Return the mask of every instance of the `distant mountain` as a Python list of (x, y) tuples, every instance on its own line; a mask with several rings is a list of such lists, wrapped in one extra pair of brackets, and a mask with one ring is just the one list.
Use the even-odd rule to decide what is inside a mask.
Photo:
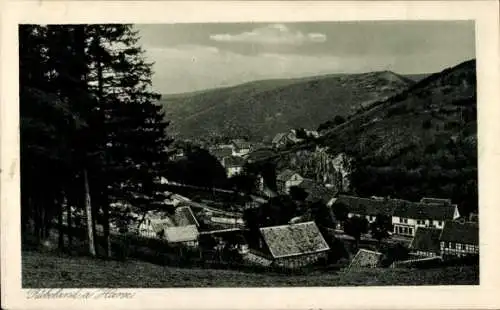
[(365, 108), (376, 102), (390, 97), (406, 89), (415, 83), (412, 79), (387, 71), (358, 74), (340, 74), (294, 79), (268, 80), (252, 82), (232, 87), (222, 88), (183, 94), (163, 96), (161, 103), (165, 109), (167, 119), (171, 121), (170, 131), (186, 138), (216, 136), (225, 136), (229, 137), (244, 136), (257, 140), (273, 137), (276, 133), (299, 127), (314, 129), (321, 123), (337, 115), (346, 116), (361, 108)]
[(352, 183), (358, 193), (367, 196), (375, 195), (400, 197), (415, 200), (424, 195), (451, 198), (464, 210), (468, 211), (477, 209), (477, 117), (475, 60), (471, 60), (427, 77), (400, 94), (375, 104), (369, 109), (350, 118), (343, 124), (325, 132), (319, 143), (328, 147), (333, 154), (345, 152), (355, 157), (357, 173), (353, 175)]
[(431, 75), (433, 73), (422, 73), (418, 74), (404, 74), (403, 76), (412, 80), (416, 82), (418, 82)]

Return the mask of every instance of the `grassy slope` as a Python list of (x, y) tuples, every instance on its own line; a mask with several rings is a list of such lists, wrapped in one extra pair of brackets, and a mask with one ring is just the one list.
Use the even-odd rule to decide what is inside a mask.
[[(347, 142), (357, 134), (359, 142), (353, 141), (352, 148), (359, 147), (369, 135), (374, 144), (381, 141), (372, 140), (384, 140), (390, 144), (403, 140), (407, 143), (417, 140), (439, 139), (441, 135), (450, 137), (456, 131), (456, 128), (444, 129), (443, 125), (450, 121), (461, 121), (475, 133), (476, 122), (474, 118), (466, 122), (461, 116), (466, 116), (466, 112), (475, 112), (475, 93), (476, 89), (475, 72), (475, 62), (466, 62), (454, 68), (431, 76), (410, 88), (405, 97), (395, 96), (370, 110), (356, 115), (339, 129), (333, 131), (325, 137), (326, 141), (334, 140), (343, 142), (338, 148), (350, 147)], [(373, 145), (364, 152), (382, 152), (384, 148), (387, 148), (388, 144)], [(429, 119), (432, 123), (431, 130), (424, 129), (421, 123)]]
[(91, 287), (118, 287), (125, 288), (129, 287), (152, 288), (185, 287), (255, 287), (264, 286), (268, 287), (291, 286), (346, 286), (369, 285), (439, 285), (450, 284), (457, 285), (478, 284), (478, 267), (450, 267), (439, 269), (416, 270), (402, 269), (379, 269), (363, 270), (347, 273), (329, 273), (319, 272), (308, 275), (295, 275), (291, 276), (274, 274), (250, 273), (231, 270), (201, 269), (191, 269), (167, 267), (136, 261), (121, 262), (115, 261), (108, 261), (83, 257), (74, 257), (31, 251), (22, 251), (22, 284), (24, 288)]
[(187, 94), (165, 96), (162, 100), (168, 118), (172, 123), (172, 130), (176, 131), (185, 136), (201, 136), (209, 134), (238, 135), (247, 135), (251, 137), (260, 138), (272, 136), (278, 132), (298, 127), (314, 129), (321, 123), (337, 115), (346, 115), (362, 105), (390, 96), (405, 89), (414, 82), (409, 79), (390, 72), (385, 71), (362, 74), (342, 75), (331, 75), (312, 78), (284, 80), (274, 80), (253, 82), (233, 87), (212, 90)]

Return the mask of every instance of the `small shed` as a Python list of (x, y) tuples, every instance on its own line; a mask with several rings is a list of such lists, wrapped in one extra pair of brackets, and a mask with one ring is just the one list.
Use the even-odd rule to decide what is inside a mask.
[(352, 260), (348, 268), (350, 270), (354, 268), (374, 268), (379, 266), (382, 258), (382, 253), (369, 250), (365, 249), (359, 249), (359, 250)]

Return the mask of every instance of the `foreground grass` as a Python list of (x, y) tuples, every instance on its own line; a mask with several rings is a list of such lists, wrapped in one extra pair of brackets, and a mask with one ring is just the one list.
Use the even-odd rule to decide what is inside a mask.
[(324, 273), (318, 272), (305, 275), (291, 275), (252, 273), (230, 270), (204, 269), (200, 268), (192, 269), (161, 266), (132, 260), (127, 262), (109, 261), (84, 257), (72, 257), (61, 254), (47, 253), (42, 253), (34, 251), (23, 251), (22, 256), (22, 282), (24, 288), (54, 288), (58, 287), (71, 288), (89, 287), (142, 288), (195, 287), (263, 287), (298, 286), (334, 286), (383, 285), (440, 285), (451, 284), (455, 285), (478, 284), (479, 272), (477, 267), (451, 267), (436, 269), (418, 270), (396, 269), (376, 269), (362, 270), (346, 273)]

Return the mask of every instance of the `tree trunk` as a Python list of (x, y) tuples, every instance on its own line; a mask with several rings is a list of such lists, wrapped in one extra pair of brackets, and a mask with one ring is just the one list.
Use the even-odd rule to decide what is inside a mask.
[[(109, 224), (109, 202), (106, 190), (101, 197), (101, 206), (103, 210), (103, 226), (104, 242), (105, 256), (109, 258), (111, 257), (110, 227)], [(101, 42), (100, 31), (98, 26), (96, 29), (96, 35), (94, 39), (95, 40), (97, 55), (97, 72), (98, 92), (97, 94), (99, 105), (104, 105), (104, 99), (103, 95), (104, 91), (103, 70), (103, 66), (102, 62), (100, 40)], [(104, 117), (103, 119), (102, 119), (104, 124)]]
[(41, 236), (42, 226), (41, 221), (40, 202), (37, 198), (37, 200), (35, 200), (34, 216), (35, 220), (35, 236), (37, 243), (41, 243)]
[[(96, 202), (95, 195), (93, 198), (91, 194), (90, 196), (90, 200), (94, 202), (91, 204), (92, 220), (92, 228), (94, 244), (94, 248), (97, 248), (98, 242), (98, 232), (97, 228), (98, 212), (98, 200), (96, 204)], [(91, 182), (89, 181), (88, 181), (89, 183)]]
[(42, 200), (40, 210), (40, 233), (39, 231), (40, 236), (40, 240), (42, 241), (45, 239), (46, 235), (46, 226), (45, 217), (46, 213), (45, 211), (46, 205), (44, 200)]
[(105, 255), (107, 258), (111, 258), (111, 244), (110, 235), (109, 214), (109, 202), (106, 196), (103, 197), (103, 202), (102, 206), (103, 210), (103, 227), (104, 241)]
[(85, 210), (87, 218), (87, 234), (88, 240), (89, 254), (92, 256), (96, 256), (96, 255), (93, 226), (92, 213), (92, 208), (90, 194), (87, 172), (86, 168), (83, 171), (83, 176), (85, 196)]
[(63, 249), (64, 247), (64, 228), (63, 217), (64, 205), (67, 204), (66, 200), (64, 194), (62, 200), (64, 202), (59, 204), (58, 217), (58, 243), (59, 249)]
[(71, 251), (72, 248), (73, 242), (73, 231), (72, 226), (73, 228), (72, 215), (72, 211), (71, 209), (74, 204), (74, 197), (70, 197), (72, 198), (68, 201), (67, 207), (66, 205), (67, 213), (67, 231), (68, 247)]

